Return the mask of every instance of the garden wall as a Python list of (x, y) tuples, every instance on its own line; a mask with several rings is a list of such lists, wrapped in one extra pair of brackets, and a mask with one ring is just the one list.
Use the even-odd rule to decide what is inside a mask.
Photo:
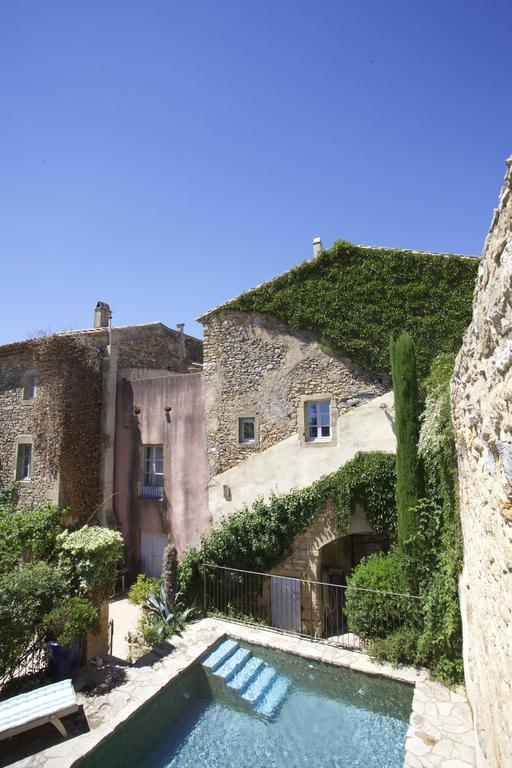
[(452, 384), (452, 405), (458, 454), (461, 516), (464, 541), (464, 569), (460, 587), (464, 634), (464, 654), (466, 685), (475, 720), (479, 766), (512, 766), (512, 374), (512, 158), (508, 159), (505, 181), (484, 248), (473, 305), (473, 318), (457, 361)]

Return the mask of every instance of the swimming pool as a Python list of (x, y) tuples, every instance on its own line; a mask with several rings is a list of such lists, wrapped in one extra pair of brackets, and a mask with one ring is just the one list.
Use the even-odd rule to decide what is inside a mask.
[(264, 697), (252, 703), (240, 695), (249, 687), (236, 690), (217, 674), (196, 664), (146, 704), (93, 752), (80, 762), (80, 768), (198, 768), (204, 765), (213, 768), (402, 768), (405, 754), (405, 742), (414, 686), (309, 660), (290, 654), (240, 642), (231, 653), (231, 662), (222, 662), (233, 667), (237, 657), (243, 660), (232, 673), (242, 677), (249, 661), (255, 667), (261, 661), (260, 670), (274, 669), (274, 681), (287, 681), (278, 706), (263, 715), (255, 707)]

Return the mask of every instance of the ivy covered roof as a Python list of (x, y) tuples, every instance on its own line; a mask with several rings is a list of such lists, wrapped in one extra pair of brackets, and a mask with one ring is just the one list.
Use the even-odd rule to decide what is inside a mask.
[(433, 359), (441, 352), (456, 352), (460, 348), (463, 334), (471, 319), (473, 294), (479, 261), (476, 257), (356, 245), (346, 241), (338, 241), (311, 260), (306, 261), (266, 283), (248, 291), (203, 315), (199, 320), (205, 322), (222, 313), (230, 311), (254, 312), (274, 316), (294, 329), (312, 332), (324, 348), (339, 356), (347, 356), (370, 371), (389, 372), (389, 341), (392, 334), (405, 328), (410, 332), (416, 344), (419, 373), (425, 376)]

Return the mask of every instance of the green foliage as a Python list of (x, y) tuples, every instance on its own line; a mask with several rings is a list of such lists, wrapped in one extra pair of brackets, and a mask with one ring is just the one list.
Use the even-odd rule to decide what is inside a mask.
[[(392, 551), (388, 553), (378, 553), (365, 557), (353, 571), (347, 580), (348, 586), (355, 588), (347, 590), (345, 607), (349, 630), (364, 639), (371, 639), (384, 636), (406, 623), (410, 624), (418, 621), (419, 601), (407, 596), (407, 586), (398, 552)], [(380, 592), (397, 593), (391, 595)]]
[(150, 595), (159, 591), (160, 589), (161, 579), (149, 577), (143, 574), (139, 574), (136, 580), (129, 589), (128, 596), (129, 602), (136, 605), (141, 605), (145, 603)]
[(180, 635), (191, 615), (192, 608), (184, 609), (180, 592), (176, 594), (174, 599), (171, 603), (167, 598), (164, 585), (162, 584), (158, 593), (150, 594), (145, 604), (145, 611), (138, 624), (145, 642), (149, 646), (162, 642), (176, 634)]
[(13, 510), (16, 503), (17, 498), (18, 494), (18, 484), (15, 480), (7, 485), (0, 487), (0, 510)]
[(62, 529), (61, 519), (67, 512), (51, 505), (43, 505), (38, 507), (15, 511), (5, 508), (0, 508), (0, 573), (6, 572), (17, 566), (22, 560), (51, 560), (54, 554), (56, 537)]
[(389, 663), (395, 666), (406, 665), (412, 664), (416, 662), (419, 631), (415, 626), (405, 625), (392, 632), (385, 637), (377, 637), (371, 640), (369, 644), (369, 652), (372, 657), (380, 663)]
[(336, 514), (340, 531), (349, 526), (354, 507), (358, 503), (364, 507), (367, 513), (369, 522), (374, 531), (393, 539), (396, 535), (395, 488), (396, 477), (395, 466), (395, 455), (375, 450), (374, 452), (359, 452), (336, 473)]
[(117, 564), (122, 554), (123, 539), (120, 533), (106, 528), (85, 526), (71, 533), (65, 529), (57, 538), (59, 553), (59, 564), (66, 576), (73, 592), (78, 595), (92, 597), (94, 601), (107, 598), (112, 592), (115, 584)]
[(220, 522), (203, 540), (200, 550), (191, 548), (178, 564), (180, 589), (191, 599), (200, 592), (202, 563), (266, 572), (290, 554), (294, 536), (305, 531), (318, 516), (329, 498), (333, 499), (337, 527), (341, 532), (349, 527), (354, 504), (359, 501), (367, 504), (370, 522), (381, 533), (393, 536), (395, 532), (395, 506), (393, 494), (394, 460), (393, 455), (382, 452), (359, 453), (337, 471), (320, 479), (307, 488), (294, 490), (282, 495), (272, 495), (268, 501), (258, 500), (249, 508), (245, 507)]
[(0, 576), (0, 677), (17, 667), (27, 650), (42, 641), (43, 618), (63, 599), (66, 593), (66, 582), (61, 572), (56, 568), (44, 562), (28, 564)]
[(73, 597), (62, 602), (45, 617), (43, 623), (47, 640), (56, 640), (63, 646), (71, 646), (83, 637), (89, 631), (93, 630), (97, 627), (98, 615), (98, 610), (88, 599), (77, 597)]
[(361, 247), (345, 241), (339, 241), (315, 258), (300, 265), (231, 301), (220, 310), (252, 311), (274, 316), (293, 328), (312, 332), (325, 347), (354, 360), (370, 371), (389, 372), (389, 361), (386, 353), (390, 336), (404, 329), (410, 332), (416, 345), (419, 376), (425, 376), (433, 359), (441, 352), (456, 352), (460, 347), (463, 334), (471, 319), (473, 293), (479, 261), (471, 258), (380, 248)]
[(415, 351), (412, 337), (406, 332), (402, 332), (396, 340), (391, 341), (390, 352), (395, 408), (395, 429), (397, 440), (396, 465), (396, 498), (398, 521), (398, 540), (401, 547), (417, 532), (417, 522), (414, 509), (418, 499), (422, 494), (422, 470), (418, 456), (417, 447), (419, 436), (419, 403)]
[(167, 601), (170, 603), (174, 603), (178, 589), (178, 560), (176, 547), (169, 543), (164, 550), (163, 561), (163, 567), (162, 578)]

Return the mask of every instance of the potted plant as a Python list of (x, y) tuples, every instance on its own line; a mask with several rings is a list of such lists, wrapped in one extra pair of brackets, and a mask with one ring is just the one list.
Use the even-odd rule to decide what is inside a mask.
[(94, 629), (98, 620), (98, 610), (88, 599), (77, 597), (72, 597), (53, 609), (46, 617), (44, 622), (49, 654), (49, 659), (48, 663), (50, 675), (56, 679), (62, 679), (70, 676), (80, 662), (83, 648), (83, 640), (86, 633)]

